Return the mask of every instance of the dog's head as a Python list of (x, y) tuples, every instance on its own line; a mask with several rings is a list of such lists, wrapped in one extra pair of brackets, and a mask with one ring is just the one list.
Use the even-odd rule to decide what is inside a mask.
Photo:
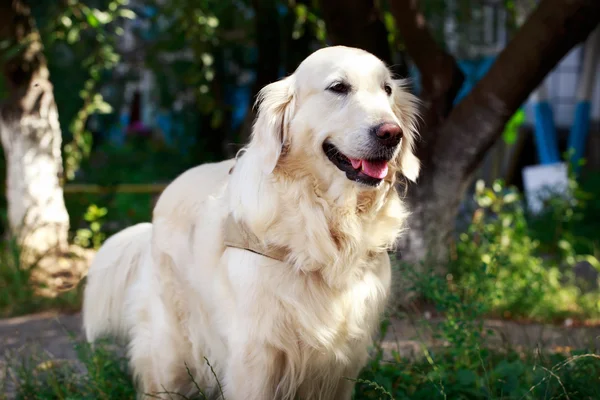
[(327, 183), (344, 176), (350, 183), (363, 188), (378, 187), (381, 182), (399, 172), (414, 182), (419, 174), (419, 162), (413, 153), (416, 131), (417, 99), (406, 90), (401, 81), (394, 81), (389, 70), (382, 61), (366, 51), (339, 46), (318, 50), (305, 59), (293, 74), (263, 88), (258, 97), (258, 116), (254, 127), (251, 145), (259, 153), (264, 173), (270, 174), (280, 165), (300, 167)]

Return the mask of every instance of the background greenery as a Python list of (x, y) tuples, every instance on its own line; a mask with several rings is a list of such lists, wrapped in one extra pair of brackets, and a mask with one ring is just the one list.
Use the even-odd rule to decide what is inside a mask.
[[(324, 43), (327, 30), (315, 1), (271, 2), (268, 9), (274, 33), (272, 56), (258, 60), (255, 2), (214, 0), (145, 2), (144, 7), (121, 0), (38, 0), (33, 10), (44, 40), (63, 132), (65, 169), (69, 183), (91, 183), (107, 187), (123, 183), (133, 184), (166, 183), (191, 166), (233, 155), (247, 134), (247, 122), (231, 104), (237, 87), (249, 98), (253, 90), (246, 75), (260, 75), (260, 68), (276, 57), (279, 76), (289, 73), (308, 52)], [(451, 247), (447, 276), (438, 277), (427, 273), (414, 276), (414, 289), (444, 319), (435, 332), (448, 346), (438, 349), (423, 348), (420, 359), (385, 358), (379, 343), (374, 343), (374, 358), (365, 370), (356, 389), (355, 399), (395, 398), (400, 399), (509, 399), (600, 398), (600, 366), (595, 348), (576, 349), (566, 355), (516, 348), (486, 349), (482, 338), (490, 333), (483, 328), (483, 318), (498, 318), (555, 323), (569, 320), (592, 322), (600, 318), (600, 290), (598, 286), (600, 242), (600, 173), (589, 169), (570, 179), (571, 197), (551, 196), (542, 215), (529, 214), (520, 189), (501, 182), (478, 182), (464, 204)], [(44, 358), (19, 361), (15, 364), (19, 399), (133, 398), (133, 390), (124, 361), (101, 346), (96, 352), (75, 341), (80, 363), (58, 363)], [(149, 220), (156, 194), (109, 192), (64, 194), (71, 221), (71, 233), (74, 243), (86, 248), (98, 248), (106, 237), (128, 225)], [(7, 241), (0, 250), (0, 316), (13, 316), (46, 309), (77, 310), (81, 299), (81, 287), (51, 299), (41, 298), (29, 283), (34, 266), (19, 266), (19, 248)], [(106, 135), (112, 129), (123, 129), (119, 111), (126, 107), (124, 86), (141, 78), (145, 69), (153, 72), (156, 85), (152, 97), (157, 110), (167, 112), (178, 129), (169, 143), (154, 131), (149, 137), (128, 136), (122, 146), (115, 146)], [(421, 2), (439, 43), (445, 43), (441, 17), (446, 11), (446, 1), (432, 0)], [(127, 21), (138, 21), (132, 29), (137, 45), (128, 53), (118, 51)], [(386, 5), (382, 5), (391, 47), (403, 48)], [(504, 140), (514, 142), (524, 115), (519, 111), (505, 130)], [(457, 12), (459, 24), (480, 25), (459, 10), (479, 7), (478, 1), (463, 1)], [(515, 2), (505, 1), (511, 30), (518, 24)], [(411, 266), (396, 262), (399, 273), (411, 274)], [(470, 36), (460, 34), (459, 40), (468, 48)], [(393, 310), (388, 318), (400, 318), (399, 310)], [(5, 210), (4, 196), (0, 196), (0, 208)], [(384, 321), (382, 328), (384, 333), (390, 321)], [(0, 78), (0, 98), (4, 87)]]

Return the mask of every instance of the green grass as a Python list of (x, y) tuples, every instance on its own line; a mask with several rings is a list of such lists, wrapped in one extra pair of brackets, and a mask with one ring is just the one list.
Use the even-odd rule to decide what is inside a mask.
[(0, 384), (0, 389), (4, 388), (4, 393), (11, 386), (17, 390), (13, 392), (17, 399), (91, 399), (135, 399), (135, 391), (127, 369), (127, 360), (123, 357), (119, 356), (105, 343), (98, 346), (93, 350), (88, 344), (72, 342), (77, 354), (77, 360), (55, 360), (46, 355), (29, 356), (24, 359), (17, 357), (9, 359), (9, 365), (12, 371)]
[[(529, 399), (600, 399), (600, 356), (582, 351), (568, 355), (548, 354), (537, 351), (495, 350), (475, 348), (464, 354), (458, 354), (466, 349), (458, 344), (459, 352), (447, 348), (439, 351), (423, 348), (423, 354), (416, 360), (401, 359), (395, 352), (390, 360), (386, 360), (379, 344), (374, 344), (374, 356), (357, 380), (354, 400), (400, 399)], [(135, 391), (127, 367), (126, 359), (114, 352), (108, 342), (102, 343), (93, 350), (88, 345), (74, 341), (73, 345), (78, 355), (77, 361), (61, 361), (45, 356), (12, 359), (9, 363), (12, 373), (3, 380), (0, 374), (0, 392), (5, 393), (8, 388), (17, 384), (16, 399), (62, 400), (91, 399), (135, 399)], [(199, 392), (197, 396), (185, 397), (172, 392), (167, 398), (180, 399), (204, 399), (204, 395)], [(467, 359), (473, 364), (464, 364)]]
[(600, 356), (581, 351), (569, 356), (557, 354), (542, 354), (531, 351), (524, 354), (516, 351), (494, 351), (487, 349), (477, 349), (479, 363), (469, 368), (458, 368), (455, 363), (456, 352), (444, 351), (436, 353), (424, 351), (425, 356), (421, 361), (412, 362), (398, 358), (389, 362), (376, 358), (362, 373), (361, 381), (356, 390), (356, 399), (413, 399), (417, 400), (448, 399), (594, 399), (600, 398)]

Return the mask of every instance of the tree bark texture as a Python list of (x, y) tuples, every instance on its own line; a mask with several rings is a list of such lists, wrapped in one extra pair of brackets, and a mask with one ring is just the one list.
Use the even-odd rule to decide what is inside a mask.
[[(294, 72), (298, 66), (318, 45), (316, 34), (316, 27), (306, 20), (303, 31), (298, 37), (294, 37), (294, 32), (297, 16), (294, 10), (290, 9), (287, 15), (283, 20), (283, 54), (282, 54), (284, 70), (285, 74), (290, 74)], [(311, 7), (311, 0), (295, 0), (295, 6), (302, 5), (308, 8)]]
[(374, 0), (320, 0), (321, 12), (326, 23), (327, 35), (332, 44), (361, 48), (370, 52), (386, 63), (392, 70), (397, 77), (405, 77), (409, 75), (405, 64), (394, 64), (391, 50), (388, 40), (388, 34), (379, 9)]
[[(0, 107), (0, 134), (7, 164), (7, 185), (6, 189), (9, 225), (22, 247), (23, 255), (36, 257), (55, 249), (66, 250), (69, 225), (69, 216), (66, 209), (60, 180), (62, 173), (61, 142), (61, 132), (55, 100), (40, 36), (30, 12), (30, 7), (22, 0), (0, 0), (0, 40), (11, 45), (0, 52), (4, 77), (9, 90), (9, 97)], [(18, 46), (18, 51), (13, 51), (14, 46)]]
[(279, 77), (279, 71), (281, 64), (281, 29), (279, 22), (281, 19), (278, 11), (276, 2), (272, 0), (253, 0), (252, 3), (256, 14), (255, 21), (256, 44), (257, 50), (256, 78), (252, 88), (250, 107), (247, 113), (241, 128), (240, 138), (242, 143), (247, 143), (249, 138), (256, 115), (254, 107), (254, 101), (260, 89), (270, 83), (276, 81)]
[(418, 184), (411, 188), (408, 200), (414, 214), (411, 223), (411, 230), (404, 244), (403, 258), (410, 261), (427, 259), (443, 264), (447, 259), (448, 242), (451, 236), (457, 211), (473, 173), (480, 164), (485, 154), (500, 136), (506, 123), (543, 79), (571, 49), (583, 41), (600, 21), (600, 2), (596, 0), (542, 0), (507, 46), (500, 54), (488, 73), (477, 83), (472, 91), (454, 108), (443, 122), (434, 128), (435, 139), (423, 144), (428, 157)]
[[(424, 104), (423, 120), (429, 126), (433, 127), (441, 123), (448, 115), (452, 109), (452, 104), (464, 81), (464, 76), (454, 58), (437, 44), (427, 25), (424, 15), (420, 12), (418, 0), (390, 0), (390, 6), (396, 25), (408, 54), (419, 70), (421, 76), (422, 90), (420, 97)], [(423, 134), (422, 140), (429, 141), (435, 129), (427, 130), (425, 125), (423, 130), (431, 135)]]
[[(412, 213), (407, 234), (399, 242), (400, 258), (416, 266), (423, 265), (443, 271), (458, 209), (474, 172), (486, 153), (500, 136), (506, 123), (543, 79), (572, 48), (584, 40), (600, 21), (600, 0), (542, 0), (499, 56), (489, 71), (460, 103), (453, 108), (453, 102), (464, 78), (453, 58), (436, 44), (419, 9), (418, 0), (390, 0), (390, 7), (409, 56), (421, 71), (424, 102), (422, 136), (417, 154), (423, 163), (419, 183), (409, 186), (406, 199)], [(374, 13), (366, 11), (373, 7), (373, 0), (322, 0), (328, 33), (332, 41), (372, 51), (373, 45), (352, 38), (356, 36), (374, 37), (365, 27), (364, 17)], [(343, 7), (361, 12), (342, 11)], [(346, 39), (348, 29), (355, 31)]]

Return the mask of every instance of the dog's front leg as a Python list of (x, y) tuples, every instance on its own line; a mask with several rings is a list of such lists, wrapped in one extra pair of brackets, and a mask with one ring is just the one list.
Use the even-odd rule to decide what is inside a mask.
[(248, 342), (234, 348), (232, 350), (227, 369), (225, 378), (224, 397), (228, 400), (267, 400), (275, 399), (276, 389), (280, 372), (278, 371), (277, 360), (280, 359), (280, 353), (271, 347), (267, 345), (255, 342)]
[(368, 359), (368, 353), (366, 349), (366, 344), (361, 343), (359, 348), (364, 348), (365, 350), (357, 353), (352, 364), (345, 368), (343, 375), (339, 381), (335, 395), (332, 400), (350, 400), (354, 389), (356, 380), (362, 369), (365, 365)]

